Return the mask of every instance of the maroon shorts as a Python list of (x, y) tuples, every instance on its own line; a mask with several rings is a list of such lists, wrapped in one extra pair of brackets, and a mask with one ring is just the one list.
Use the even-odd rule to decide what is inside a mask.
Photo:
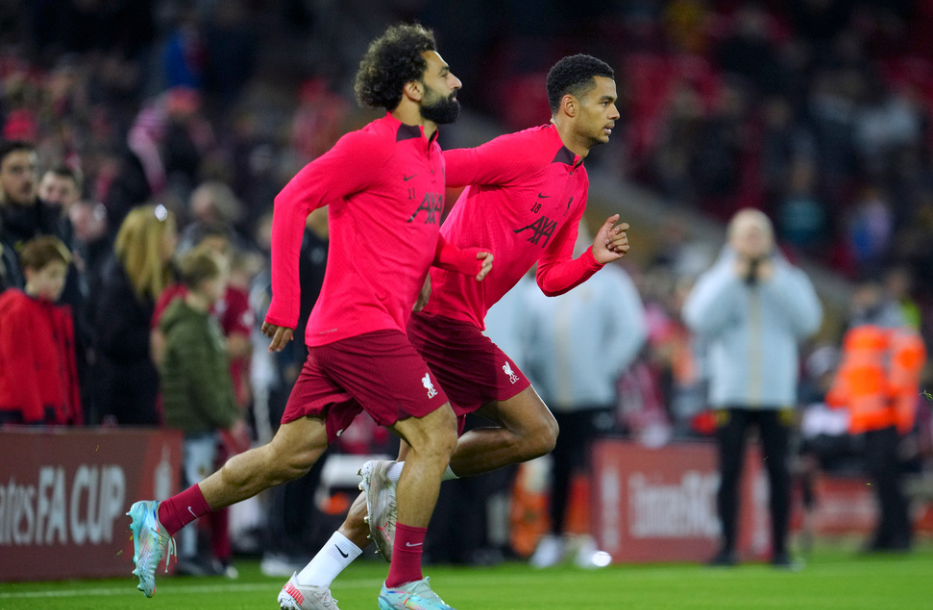
[(449, 397), (454, 411), (459, 417), (471, 412), (492, 401), (503, 401), (515, 396), (530, 386), (529, 380), (509, 357), (473, 324), (423, 312), (416, 312), (411, 317), (407, 329), (409, 339), (428, 364)]
[(359, 413), (366, 411), (380, 426), (391, 426), (398, 420), (413, 416), (422, 417), (442, 407), (448, 400), (443, 389), (423, 359), (402, 332), (395, 330), (383, 330), (364, 334), (322, 346), (310, 347), (307, 359), (290, 395), (282, 419), (283, 424), (308, 416), (324, 418), (330, 443), (345, 430)]

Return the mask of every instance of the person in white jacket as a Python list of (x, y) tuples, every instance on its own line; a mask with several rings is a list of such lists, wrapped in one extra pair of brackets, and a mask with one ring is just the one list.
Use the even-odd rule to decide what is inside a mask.
[[(537, 567), (547, 567), (561, 561), (565, 552), (564, 527), (572, 474), (587, 469), (590, 442), (594, 436), (612, 431), (615, 426), (616, 382), (635, 358), (646, 340), (647, 330), (643, 305), (633, 282), (621, 266), (611, 265), (568, 293), (552, 298), (545, 297), (538, 289), (525, 292), (520, 321), (524, 336), (524, 369), (552, 411), (560, 429), (560, 436), (551, 455), (553, 459), (550, 501), (551, 532), (541, 540), (530, 562)], [(590, 567), (596, 547), (590, 540), (582, 545), (576, 557), (578, 565)], [(585, 224), (581, 222), (577, 246), (582, 251), (592, 242)]]
[(772, 225), (767, 216), (758, 210), (743, 209), (734, 216), (728, 227), (728, 243), (719, 259), (711, 269), (699, 277), (683, 308), (684, 321), (708, 346), (710, 406), (716, 410), (720, 479), (717, 506), (722, 527), (722, 542), (719, 552), (710, 560), (711, 565), (730, 566), (738, 562), (735, 551), (738, 514), (737, 488), (744, 456), (746, 431), (756, 425), (762, 442), (765, 465), (769, 476), (772, 531), (772, 565), (789, 569), (794, 566), (787, 549), (789, 506), (788, 440), (797, 398), (799, 360), (798, 343), (818, 330), (821, 320), (821, 305), (807, 276), (784, 259), (775, 249)]

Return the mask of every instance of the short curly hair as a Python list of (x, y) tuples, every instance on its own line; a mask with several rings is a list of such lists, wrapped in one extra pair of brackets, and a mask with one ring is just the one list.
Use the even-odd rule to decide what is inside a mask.
[(361, 61), (355, 80), (355, 94), (360, 105), (389, 110), (394, 110), (401, 102), (404, 85), (409, 82), (422, 79), (427, 63), (421, 54), (427, 51), (437, 51), (433, 32), (417, 24), (401, 24), (389, 27), (385, 34), (371, 42), (366, 54)]
[(584, 54), (578, 54), (565, 57), (556, 63), (550, 70), (547, 77), (547, 91), (549, 104), (552, 114), (556, 114), (560, 107), (561, 100), (567, 93), (579, 97), (585, 94), (595, 86), (594, 77), (600, 76), (614, 79), (614, 71), (608, 64), (592, 56)]

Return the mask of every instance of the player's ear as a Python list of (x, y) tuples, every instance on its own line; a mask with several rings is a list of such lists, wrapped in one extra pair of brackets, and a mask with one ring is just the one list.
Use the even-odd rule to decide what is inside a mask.
[(560, 111), (564, 114), (570, 117), (575, 117), (578, 110), (579, 101), (572, 95), (568, 93), (561, 98), (560, 107)]
[(406, 83), (403, 88), (404, 95), (413, 101), (418, 102), (422, 100), (424, 89), (423, 84), (417, 80), (413, 80)]

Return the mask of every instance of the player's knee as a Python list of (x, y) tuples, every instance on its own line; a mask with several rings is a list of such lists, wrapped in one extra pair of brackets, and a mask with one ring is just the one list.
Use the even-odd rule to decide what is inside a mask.
[(453, 453), (457, 443), (457, 420), (451, 409), (445, 409), (440, 416), (436, 418), (435, 423), (427, 437), (426, 450), (439, 458), (449, 458)]

